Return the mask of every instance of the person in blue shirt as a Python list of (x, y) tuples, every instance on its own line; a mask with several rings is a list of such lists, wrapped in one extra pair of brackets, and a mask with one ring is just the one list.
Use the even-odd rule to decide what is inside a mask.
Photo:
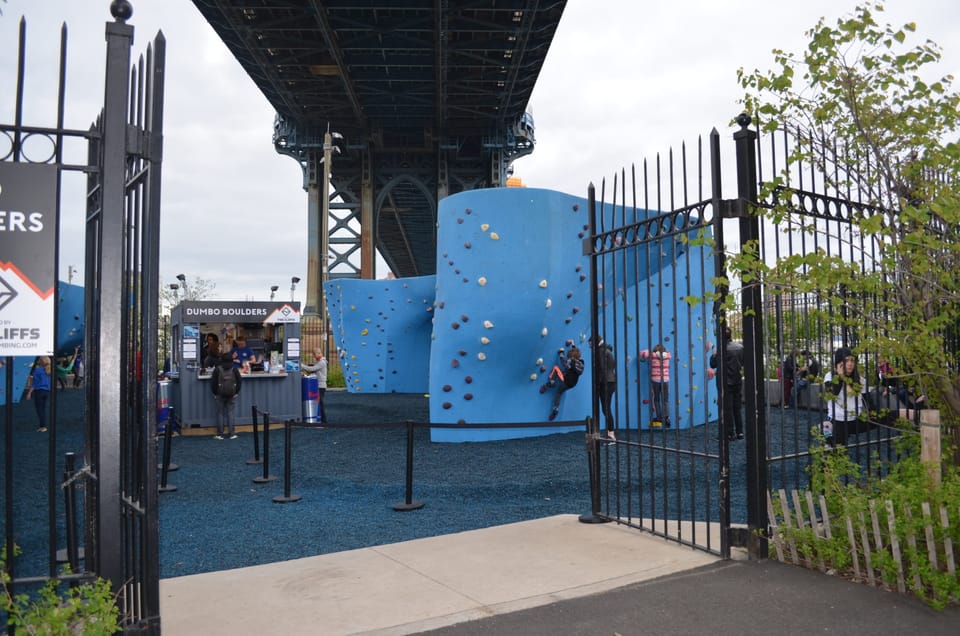
[(252, 348), (247, 345), (246, 340), (244, 336), (238, 336), (235, 341), (231, 353), (233, 361), (235, 367), (239, 368), (243, 373), (250, 373), (250, 365), (257, 362), (257, 358)]
[(39, 425), (37, 429), (38, 432), (46, 432), (47, 405), (51, 387), (52, 366), (50, 356), (40, 356), (35, 361), (28, 379), (27, 399), (33, 399), (35, 408), (38, 418)]
[(582, 359), (580, 350), (572, 345), (568, 353), (564, 347), (558, 350), (559, 364), (554, 365), (548, 377), (548, 382), (540, 387), (540, 392), (544, 393), (550, 388), (559, 385), (554, 397), (551, 413), (548, 417), (549, 421), (553, 421), (557, 416), (562, 395), (567, 390), (575, 387), (584, 370), (584, 363)]

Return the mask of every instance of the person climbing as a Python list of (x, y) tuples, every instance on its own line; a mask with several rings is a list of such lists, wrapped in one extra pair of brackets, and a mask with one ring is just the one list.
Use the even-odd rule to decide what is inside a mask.
[(575, 346), (571, 346), (568, 353), (564, 347), (558, 350), (559, 363), (552, 368), (548, 377), (548, 382), (540, 387), (540, 393), (545, 393), (550, 387), (559, 386), (554, 396), (552, 409), (548, 418), (551, 422), (557, 417), (560, 401), (564, 392), (576, 386), (584, 369), (584, 364), (580, 350)]

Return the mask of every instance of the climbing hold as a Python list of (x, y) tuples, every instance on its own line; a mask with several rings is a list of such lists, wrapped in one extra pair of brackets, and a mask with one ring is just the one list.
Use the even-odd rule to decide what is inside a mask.
[(573, 292), (567, 292), (566, 297), (568, 299), (572, 298), (573, 296)]
[(464, 220), (463, 218), (459, 217), (458, 216), (457, 221), (458, 224), (462, 224)]
[(444, 402), (441, 406), (445, 409), (450, 409), (452, 406), (453, 405), (449, 402)]
[(361, 331), (360, 335), (363, 336), (364, 336), (368, 335), (369, 331), (369, 330), (365, 328)]
[(488, 329), (492, 329), (494, 327), (494, 323), (490, 320), (486, 320), (483, 322), (483, 326)]
[(451, 327), (455, 330), (459, 329), (460, 325), (458, 322), (453, 322), (452, 324), (451, 322)]
[(471, 248), (471, 244), (470, 241), (466, 241), (464, 245), (464, 246), (466, 249), (470, 249)]
[(484, 345), (490, 344), (488, 343), (490, 342), (489, 338), (485, 337), (481, 337), (480, 342)]
[(473, 399), (473, 394), (469, 393), (467, 393), (463, 396), (465, 400), (469, 400), (468, 401)]
[(579, 277), (579, 280), (582, 282), (586, 280), (586, 276), (583, 274), (582, 273)]
[(539, 286), (541, 288), (546, 288), (548, 285), (548, 283), (546, 279), (544, 279), (540, 281)]
[(467, 213), (468, 215), (472, 213), (472, 209), (470, 208), (466, 208), (465, 211), (466, 215)]
[(489, 228), (489, 224), (485, 223), (483, 223), (482, 225), (481, 223), (480, 229), (484, 232), (486, 232)]
[(464, 324), (465, 323), (469, 321), (469, 317), (466, 315), (461, 315), (461, 320)]
[(486, 277), (480, 276), (477, 281), (480, 286), (485, 286), (487, 282), (487, 281)]
[(552, 305), (552, 300), (549, 298), (547, 298), (545, 302), (545, 307), (549, 309)]
[(541, 336), (544, 337), (548, 335), (548, 331), (547, 327), (543, 327), (541, 331)]
[(543, 364), (543, 358), (538, 358), (535, 364), (538, 365), (538, 366)]
[(530, 374), (529, 379), (532, 381), (536, 381), (537, 377), (538, 377), (537, 374), (533, 373), (534, 374)]
[(490, 235), (491, 240), (499, 240), (500, 237), (499, 236), (497, 232), (491, 232)]
[(579, 204), (574, 204), (572, 207), (573, 211), (575, 212), (579, 210)]
[(452, 390), (452, 387), (449, 385), (445, 385), (441, 388), (444, 392), (448, 392)]
[(572, 308), (572, 313), (575, 314), (579, 313), (580, 309), (576, 306)]
[(458, 351), (458, 353), (461, 357), (466, 355), (468, 353), (464, 350), (462, 349)]
[(466, 376), (464, 379), (465, 383), (469, 384), (472, 383), (472, 376)]
[(455, 359), (454, 358), (451, 362), (451, 366), (454, 368), (458, 368), (459, 366), (459, 360)]
[(477, 354), (477, 356), (478, 360), (482, 361), (486, 360), (486, 357), (485, 353), (481, 352)]

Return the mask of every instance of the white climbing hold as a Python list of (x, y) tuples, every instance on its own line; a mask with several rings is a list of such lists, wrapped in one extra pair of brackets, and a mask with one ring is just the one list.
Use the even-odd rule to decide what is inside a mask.
[(481, 337), (481, 339), (480, 340), (483, 345), (486, 345), (490, 343), (490, 339), (486, 337)]
[(487, 358), (486, 357), (485, 353), (481, 352), (477, 354), (477, 356), (478, 360), (483, 361)]
[(550, 308), (552, 305), (552, 301), (549, 297), (545, 302), (545, 304), (546, 308)]
[(538, 366), (542, 365), (543, 363), (543, 358), (538, 358), (535, 364)]
[(499, 236), (497, 232), (491, 232), (490, 234), (490, 238), (493, 240), (499, 240), (500, 237)]
[(543, 337), (547, 336), (548, 332), (548, 328), (544, 327), (541, 332), (541, 334)]
[(487, 329), (492, 329), (494, 326), (493, 322), (489, 320), (485, 320), (482, 325)]
[(482, 276), (480, 277), (479, 277), (477, 281), (480, 286), (484, 286), (486, 285), (487, 281), (486, 277)]
[(531, 381), (536, 381), (538, 376), (534, 373), (529, 376)]
[(480, 227), (483, 232), (486, 232), (489, 228), (489, 224), (483, 223)]
[(543, 280), (541, 280), (538, 287), (545, 288), (548, 286), (548, 283), (546, 279)]

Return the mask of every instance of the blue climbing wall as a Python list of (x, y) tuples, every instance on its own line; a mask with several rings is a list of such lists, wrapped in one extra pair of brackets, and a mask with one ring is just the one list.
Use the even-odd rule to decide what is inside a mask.
[[(430, 405), (431, 423), (510, 423), (547, 421), (553, 394), (538, 392), (557, 358), (557, 349), (570, 342), (582, 348), (589, 369), (589, 261), (582, 253), (580, 240), (589, 222), (584, 199), (549, 190), (518, 188), (467, 191), (441, 200), (438, 215), (437, 295), (434, 316), (434, 340), (431, 348)], [(549, 429), (503, 429), (476, 430), (432, 429), (433, 441), (460, 441), (498, 439), (545, 434)], [(564, 393), (557, 421), (582, 420), (591, 412), (589, 375), (578, 386)]]
[(328, 310), (348, 390), (357, 393), (425, 393), (428, 389), (430, 341), (435, 292), (435, 276), (392, 280), (336, 279), (325, 284)]
[[(430, 422), (452, 424), (545, 422), (552, 406), (553, 392), (540, 393), (561, 346), (577, 345), (582, 350), (588, 374), (562, 398), (557, 421), (581, 423), (591, 412), (589, 259), (582, 254), (582, 244), (590, 223), (585, 199), (549, 190), (517, 188), (466, 191), (441, 200), (438, 212), (438, 261), (436, 277), (370, 281), (344, 279), (327, 282), (328, 305), (349, 389), (356, 392), (430, 392)], [(712, 291), (713, 259), (708, 248), (691, 245), (665, 233), (663, 237), (608, 256), (601, 269), (602, 319), (607, 340), (617, 343), (618, 357), (617, 422), (644, 429), (650, 426), (649, 364), (636, 354), (661, 342), (673, 353), (670, 408), (673, 425), (687, 428), (716, 418), (715, 387), (707, 378), (706, 334), (712, 332), (708, 305), (684, 300)], [(433, 441), (477, 441), (539, 435), (570, 430), (569, 426), (548, 428), (432, 429)], [(603, 218), (603, 227), (614, 227), (613, 211), (608, 209)]]

